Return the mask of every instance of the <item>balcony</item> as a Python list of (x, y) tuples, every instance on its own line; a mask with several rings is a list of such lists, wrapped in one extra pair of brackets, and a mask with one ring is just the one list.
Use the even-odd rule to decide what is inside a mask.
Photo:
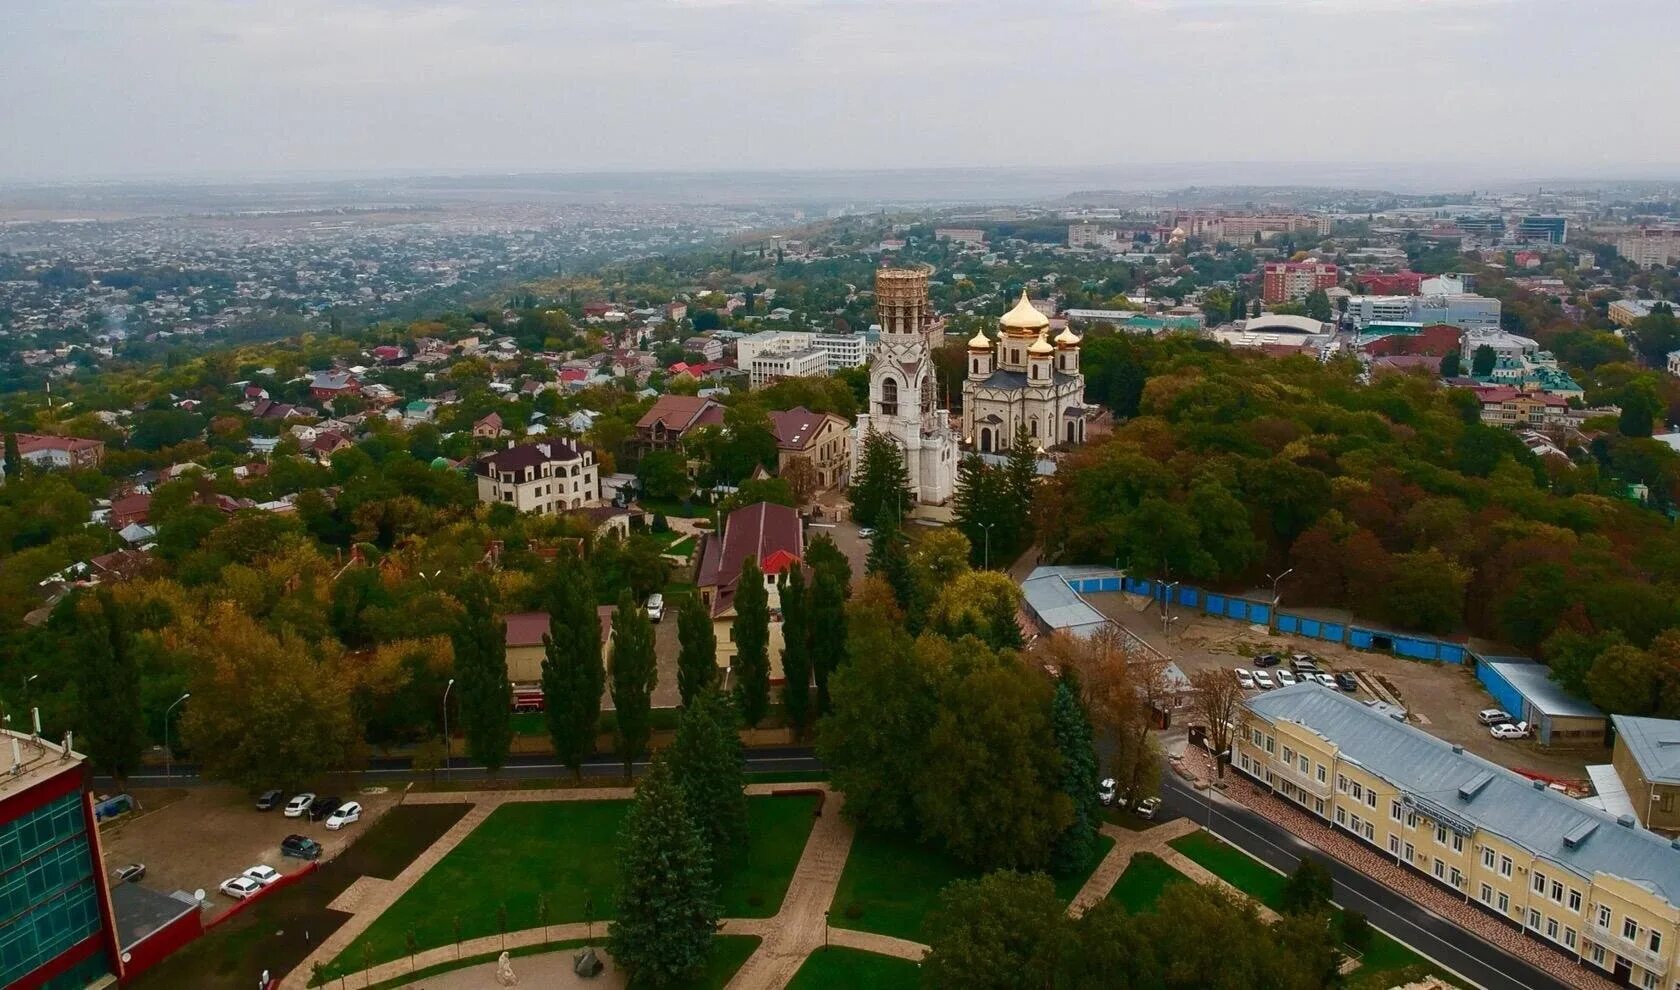
[(1600, 927), (1595, 924), (1589, 924), (1585, 930), (1586, 936), (1611, 951), (1647, 969), (1660, 973), (1666, 969), (1666, 953), (1650, 951), (1645, 940), (1636, 941), (1623, 938), (1619, 929), (1615, 930)]
[(1328, 799), (1332, 798), (1333, 788), (1330, 781), (1321, 782), (1311, 773), (1301, 773), (1295, 764), (1269, 763), (1267, 765), (1272, 772), (1275, 779), (1288, 781), (1303, 790), (1317, 797)]

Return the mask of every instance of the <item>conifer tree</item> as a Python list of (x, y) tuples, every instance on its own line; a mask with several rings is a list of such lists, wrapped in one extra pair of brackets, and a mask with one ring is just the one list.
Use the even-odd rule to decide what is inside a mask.
[(796, 564), (789, 569), (780, 592), (784, 644), (781, 660), (784, 679), (783, 698), (787, 721), (790, 727), (801, 733), (808, 727), (811, 719), (810, 697), (812, 654), (811, 596), (805, 581), (802, 567)]
[(742, 747), (738, 732), (739, 716), (731, 699), (713, 686), (698, 694), (679, 719), (675, 740), (665, 755), (684, 795), (690, 814), (705, 839), (717, 874), (721, 875), (736, 851), (744, 847), (747, 837), (747, 805)]
[(511, 709), (512, 705), (511, 685), (507, 677), (505, 625), (494, 611), (493, 592), (486, 577), (474, 573), (463, 583), (460, 598), (463, 609), (451, 633), (461, 720), (470, 756), (495, 775), (505, 763), (512, 739)]
[(749, 727), (756, 727), (767, 714), (769, 699), (768, 625), (769, 617), (767, 589), (756, 559), (749, 556), (743, 563), (738, 580), (734, 601), (735, 612), (734, 635), (737, 650), (734, 660), (734, 696), (744, 722)]
[(617, 745), (624, 764), (626, 777), (630, 776), (634, 761), (646, 754), (651, 735), (651, 697), (657, 678), (653, 626), (627, 588), (622, 593), (612, 621), (613, 634), (610, 668), (611, 692), (615, 710)]
[(709, 958), (719, 913), (716, 884), (706, 843), (667, 764), (657, 760), (637, 789), (636, 799), (625, 819), (617, 859), (618, 886), (614, 898), (615, 919), (608, 927), (608, 951), (635, 986), (662, 987), (678, 985), (694, 977)]
[(678, 632), (680, 648), (678, 659), (678, 678), (681, 701), (684, 706), (690, 705), (697, 695), (717, 682), (716, 640), (709, 609), (699, 594), (692, 594), (680, 604), (678, 611)]
[(847, 656), (846, 635), (816, 635), (815, 630), (843, 631), (846, 627), (845, 605), (848, 598), (852, 574), (850, 562), (827, 534), (819, 534), (807, 547), (806, 560), (813, 570), (813, 580), (810, 591), (810, 626), (812, 633), (811, 667), (817, 690), (817, 712), (826, 715), (830, 709), (829, 676), (844, 663)]
[(6, 479), (14, 481), (20, 477), (23, 464), (15, 432), (8, 431), (5, 436), (4, 447), (4, 470)]
[(576, 552), (570, 546), (563, 548), (557, 560), (549, 598), (550, 628), (544, 639), (542, 671), (546, 723), (558, 759), (581, 780), (581, 764), (595, 749), (605, 677), (594, 592), (590, 573)]
[(1052, 698), (1051, 729), (1062, 760), (1061, 789), (1073, 801), (1073, 820), (1052, 845), (1051, 864), (1054, 873), (1067, 875), (1087, 867), (1095, 850), (1095, 844), (1101, 821), (1101, 809), (1097, 794), (1098, 782), (1098, 763), (1093, 744), (1093, 729), (1073, 682), (1072, 670), (1064, 672)]
[(880, 526), (885, 519), (901, 520), (914, 503), (902, 451), (893, 439), (872, 429), (863, 438), (858, 463), (858, 469), (848, 493), (852, 506), (852, 519), (862, 526)]
[(903, 535), (893, 519), (882, 520), (871, 541), (871, 546), (866, 565), (866, 574), (881, 576), (892, 589), (898, 605), (906, 614), (913, 629), (918, 628), (921, 617), (912, 613), (911, 608), (914, 593), (913, 578)]

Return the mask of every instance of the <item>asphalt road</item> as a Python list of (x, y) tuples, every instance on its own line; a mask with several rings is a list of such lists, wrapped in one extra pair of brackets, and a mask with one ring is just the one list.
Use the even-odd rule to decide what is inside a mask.
[[(1568, 990), (1569, 985), (1504, 952), (1353, 869), (1321, 853), (1313, 857), (1331, 870), (1336, 886), (1336, 904), (1365, 914), (1373, 925), (1475, 985), (1490, 990)], [(1168, 769), (1162, 776), (1162, 794), (1165, 807), (1206, 827), (1212, 832), (1286, 873), (1294, 870), (1301, 856), (1317, 850), (1277, 825), (1226, 799), (1210, 800)]]
[[(747, 772), (816, 772), (825, 769), (811, 747), (764, 747), (744, 750)], [(514, 756), (498, 775), (502, 779), (565, 778), (571, 771), (549, 756)], [(200, 783), (197, 765), (177, 761), (169, 776), (152, 767), (151, 772), (135, 774), (128, 779), (131, 784), (189, 786)], [(373, 758), (369, 768), (359, 773), (370, 778), (410, 777), (415, 775), (408, 757)], [(457, 756), (448, 769), (438, 771), (438, 779), (482, 780), (489, 776), (484, 767)], [(623, 769), (622, 761), (610, 756), (596, 756), (585, 762), (581, 770), (585, 777), (620, 777)], [(95, 777), (97, 784), (108, 787), (113, 783), (109, 778)], [(649, 766), (646, 760), (633, 764), (638, 770)]]

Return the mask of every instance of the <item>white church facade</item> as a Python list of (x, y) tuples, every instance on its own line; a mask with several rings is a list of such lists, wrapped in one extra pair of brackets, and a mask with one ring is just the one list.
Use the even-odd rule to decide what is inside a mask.
[(1000, 333), (994, 343), (981, 330), (967, 343), (967, 375), (963, 385), (963, 432), (973, 449), (983, 454), (1007, 450), (1021, 426), (1038, 449), (1085, 443), (1086, 415), (1083, 374), (1080, 368), (1080, 338), (1065, 328), (1052, 342), (1048, 337), (1049, 319), (1030, 303), (1024, 291), (1018, 304), (1000, 319)]

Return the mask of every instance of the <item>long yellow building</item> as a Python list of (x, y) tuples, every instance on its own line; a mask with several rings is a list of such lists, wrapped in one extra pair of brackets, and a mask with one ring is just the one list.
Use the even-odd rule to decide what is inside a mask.
[(1467, 899), (1471, 903), (1613, 977), (1648, 990), (1680, 988), (1674, 950), (1680, 941), (1680, 845), (1638, 827), (1630, 815), (1619, 818), (1585, 805), (1342, 695), (1313, 684), (1303, 684), (1249, 698), (1232, 755), (1234, 767), (1280, 796)]

